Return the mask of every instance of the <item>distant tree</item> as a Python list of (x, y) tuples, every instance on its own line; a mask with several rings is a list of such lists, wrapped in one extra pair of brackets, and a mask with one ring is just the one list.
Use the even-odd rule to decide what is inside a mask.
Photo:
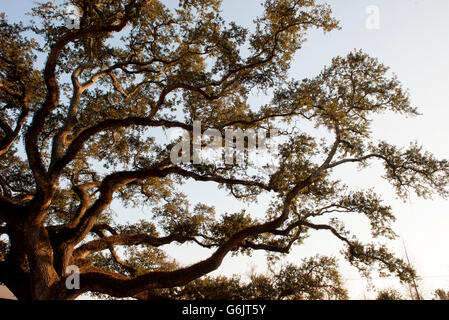
[[(1, 247), (0, 280), (20, 299), (74, 299), (83, 293), (98, 292), (115, 297), (137, 297), (158, 290), (185, 286), (217, 269), (229, 253), (251, 254), (255, 249), (283, 255), (314, 231), (327, 231), (344, 244), (344, 258), (365, 273), (374, 268), (409, 282), (415, 272), (405, 262), (388, 251), (381, 238), (394, 239), (391, 225), (395, 218), (391, 208), (372, 190), (352, 190), (332, 173), (335, 168), (353, 163), (365, 169), (373, 159), (384, 163), (385, 176), (402, 199), (413, 190), (419, 196), (448, 195), (449, 161), (437, 159), (415, 143), (404, 149), (373, 139), (370, 129), (373, 115), (388, 111), (406, 115), (417, 114), (397, 79), (377, 60), (360, 51), (336, 58), (316, 77), (299, 81), (289, 79), (288, 73), (293, 58), (304, 42), (308, 29), (315, 28), (328, 32), (338, 27), (329, 7), (310, 0), (265, 0), (263, 15), (255, 21), (254, 31), (224, 21), (220, 15), (220, 0), (183, 0), (176, 11), (170, 10), (157, 0), (71, 0), (80, 13), (80, 28), (67, 28), (65, 8), (48, 2), (32, 10), (37, 22), (29, 25), (10, 23), (3, 14), (0, 19), (0, 229), (7, 245)], [(173, 163), (169, 155), (179, 140), (163, 140), (157, 129), (183, 129), (192, 138), (194, 120), (202, 121), (202, 130), (215, 129), (223, 135), (226, 129), (280, 130), (278, 168), (274, 170), (254, 164)], [(244, 211), (215, 216), (215, 208), (205, 204), (191, 204), (178, 186), (186, 180), (215, 183), (237, 199), (255, 202), (260, 194), (273, 199), (263, 219)], [(184, 268), (162, 254), (162, 246), (175, 243), (185, 243), (211, 249), (210, 257)], [(356, 212), (365, 216), (371, 225), (373, 240), (363, 244), (338, 218)], [(144, 207), (155, 214), (142, 223), (123, 225), (117, 217), (127, 217), (129, 207)], [(281, 280), (299, 272), (301, 267), (290, 266), (278, 275), (285, 297), (295, 296), (295, 290)], [(249, 95), (256, 90), (272, 95), (271, 101), (260, 107), (249, 105)], [(80, 289), (65, 287), (71, 264), (80, 268)], [(110, 207), (112, 200), (121, 201), (123, 208), (115, 216)]]
[(403, 300), (403, 298), (402, 294), (398, 291), (394, 289), (384, 289), (380, 291), (379, 291), (377, 296), (376, 299), (377, 300)]
[(137, 297), (141, 299), (195, 299), (218, 300), (293, 300), (348, 299), (347, 292), (343, 286), (343, 282), (339, 273), (337, 263), (334, 258), (323, 257), (317, 256), (316, 258), (304, 259), (300, 265), (287, 264), (282, 267), (279, 272), (274, 272), (270, 274), (252, 274), (249, 282), (243, 282), (240, 277), (236, 276), (230, 278), (221, 276), (213, 278), (209, 277), (195, 280), (183, 287), (171, 289), (159, 290)]
[(434, 296), (435, 300), (449, 300), (449, 291), (446, 291), (442, 289), (438, 289), (434, 292)]

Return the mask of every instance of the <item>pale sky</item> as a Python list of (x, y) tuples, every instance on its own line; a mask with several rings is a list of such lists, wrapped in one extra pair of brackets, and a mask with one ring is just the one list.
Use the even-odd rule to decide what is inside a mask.
[[(449, 158), (449, 107), (449, 0), (336, 0), (327, 2), (332, 6), (335, 17), (340, 20), (342, 29), (325, 35), (320, 32), (311, 32), (308, 40), (296, 57), (290, 73), (293, 78), (314, 77), (335, 55), (344, 55), (354, 49), (362, 49), (390, 67), (410, 93), (412, 102), (423, 115), (408, 119), (387, 114), (377, 119), (373, 127), (375, 137), (405, 147), (412, 141), (417, 141), (439, 158)], [(402, 237), (389, 245), (403, 258), (403, 242), (405, 243), (412, 262), (422, 279), (420, 283), (425, 298), (432, 298), (432, 292), (439, 287), (449, 290), (449, 253), (446, 246), (449, 241), (449, 201), (436, 198), (432, 200), (423, 200), (412, 197), (406, 202), (396, 200), (391, 187), (380, 178), (377, 165), (367, 171), (358, 172), (355, 167), (349, 165), (335, 173), (345, 178), (345, 182), (364, 189), (374, 187), (394, 209), (397, 219), (394, 230)], [(216, 206), (218, 213), (241, 210), (241, 204), (217, 190), (213, 184), (188, 183), (186, 188), (192, 203), (201, 202)], [(294, 249), (287, 259), (293, 262), (319, 253), (337, 255), (342, 246), (336, 239), (321, 232), (307, 239), (304, 245)], [(225, 17), (242, 25), (249, 25), (260, 11), (259, 0), (224, 0), (223, 12)], [(221, 267), (214, 274), (246, 274), (252, 269), (259, 273), (265, 270), (264, 254), (257, 253), (251, 258), (227, 257)], [(373, 293), (366, 290), (367, 286), (354, 269), (342, 262), (342, 270), (351, 298), (360, 299), (372, 297)], [(13, 21), (27, 20), (24, 13), (32, 7), (34, 0), (6, 1), (1, 8)], [(179, 261), (188, 264), (208, 255), (208, 251), (182, 246), (169, 249)], [(380, 22), (379, 29), (371, 30), (366, 27), (367, 14), (366, 9), (370, 6), (378, 6)], [(257, 216), (262, 216), (269, 198), (261, 198), (258, 205), (245, 206)], [(355, 216), (350, 218), (347, 224), (357, 226), (356, 233), (363, 240), (363, 223)], [(377, 289), (397, 285), (397, 281), (385, 279), (374, 280)], [(126, 219), (133, 220), (150, 216), (138, 209), (126, 214)], [(262, 97), (253, 97), (251, 101), (258, 104), (266, 100)], [(166, 5), (172, 6), (177, 0), (165, 0)], [(120, 208), (116, 206), (115, 211), (120, 212)]]

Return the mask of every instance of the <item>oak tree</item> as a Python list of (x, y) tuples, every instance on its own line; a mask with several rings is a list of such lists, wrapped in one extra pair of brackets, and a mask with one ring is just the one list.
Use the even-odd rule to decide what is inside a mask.
[[(304, 43), (308, 31), (313, 28), (329, 32), (339, 27), (328, 6), (309, 0), (265, 0), (262, 13), (250, 29), (224, 20), (220, 10), (221, 0), (181, 0), (177, 9), (170, 9), (158, 0), (73, 0), (60, 5), (45, 3), (32, 10), (33, 23), (9, 23), (4, 13), (0, 18), (0, 229), (2, 240), (0, 259), (0, 280), (20, 299), (74, 299), (83, 293), (97, 292), (115, 297), (149, 297), (158, 290), (185, 286), (217, 269), (228, 254), (249, 254), (257, 250), (283, 255), (314, 231), (327, 231), (344, 244), (344, 258), (365, 273), (373, 267), (407, 281), (414, 274), (408, 265), (393, 255), (381, 241), (395, 237), (391, 225), (395, 218), (391, 208), (372, 190), (352, 190), (333, 169), (353, 163), (365, 168), (373, 161), (383, 162), (386, 178), (403, 198), (413, 191), (419, 196), (448, 195), (449, 161), (437, 159), (415, 143), (404, 149), (372, 138), (370, 127), (374, 115), (386, 111), (415, 116), (418, 111), (410, 105), (408, 94), (383, 64), (361, 51), (354, 51), (343, 57), (336, 57), (317, 77), (301, 80), (290, 79), (288, 72), (296, 53)], [(279, 130), (279, 151), (276, 170), (247, 161), (245, 165), (213, 163), (172, 163), (169, 153), (179, 140), (163, 138), (159, 130), (179, 129), (192, 135), (194, 121), (202, 121), (202, 130), (213, 129), (223, 132), (228, 129)], [(190, 204), (180, 185), (187, 180), (218, 185), (231, 196), (241, 201), (256, 201), (261, 196), (273, 198), (263, 219), (245, 211), (216, 215), (214, 207), (204, 203)], [(182, 266), (164, 257), (164, 245), (183, 243), (210, 249), (210, 256), (189, 266)], [(350, 213), (359, 213), (368, 219), (372, 230), (372, 243), (364, 243), (355, 237), (356, 230), (347, 230), (340, 219)], [(154, 215), (136, 224), (122, 224), (129, 208), (143, 207)], [(80, 289), (70, 290), (65, 286), (71, 265), (79, 267)], [(272, 96), (264, 106), (249, 105), (249, 97), (258, 90)], [(66, 23), (74, 17), (65, 12), (68, 3), (79, 11), (79, 25)], [(121, 200), (122, 210), (115, 216), (110, 208), (112, 200)], [(326, 133), (320, 137), (314, 130)]]

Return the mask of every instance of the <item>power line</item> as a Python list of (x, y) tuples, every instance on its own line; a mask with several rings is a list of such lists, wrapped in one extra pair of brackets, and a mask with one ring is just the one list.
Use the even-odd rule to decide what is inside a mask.
[[(449, 275), (431, 275), (429, 276), (420, 276), (416, 277), (419, 279), (434, 278), (449, 278)], [(371, 279), (382, 280), (386, 280), (393, 279), (397, 278), (394, 276), (390, 276), (386, 277), (371, 277)], [(348, 281), (362, 281), (367, 279), (361, 278), (344, 278), (341, 280)]]

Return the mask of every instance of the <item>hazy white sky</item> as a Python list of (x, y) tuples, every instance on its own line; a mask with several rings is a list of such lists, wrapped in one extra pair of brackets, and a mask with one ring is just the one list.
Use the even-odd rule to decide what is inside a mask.
[[(387, 114), (377, 119), (373, 127), (376, 138), (383, 139), (401, 146), (407, 146), (410, 141), (417, 141), (429, 151), (442, 158), (449, 158), (449, 107), (449, 0), (336, 0), (327, 2), (332, 6), (335, 17), (341, 21), (342, 30), (325, 35), (320, 32), (311, 32), (309, 40), (297, 55), (290, 75), (298, 79), (314, 76), (337, 55), (344, 55), (354, 49), (362, 49), (390, 67), (410, 93), (412, 101), (423, 115), (415, 118), (407, 119)], [(437, 288), (449, 289), (449, 254), (447, 247), (449, 240), (449, 202), (441, 199), (423, 200), (412, 197), (405, 203), (396, 199), (390, 186), (379, 177), (379, 168), (375, 166), (367, 171), (358, 172), (355, 167), (348, 166), (336, 172), (344, 178), (346, 182), (360, 188), (374, 187), (395, 210), (397, 218), (395, 229), (401, 238), (390, 245), (403, 257), (402, 241), (404, 241), (413, 264), (422, 278), (421, 284), (425, 297), (431, 298), (431, 293)], [(188, 183), (187, 188), (192, 203), (201, 202), (216, 206), (218, 213), (240, 209), (243, 205), (216, 190), (213, 184)], [(336, 255), (342, 247), (340, 243), (325, 233), (318, 233), (306, 240), (304, 245), (293, 250), (287, 259), (293, 262), (318, 253)], [(247, 26), (260, 10), (259, 0), (224, 0), (224, 17)], [(215, 274), (243, 274), (252, 268), (261, 273), (265, 268), (264, 255), (257, 253), (252, 259), (227, 257), (222, 266)], [(352, 298), (364, 298), (367, 285), (352, 268), (343, 263), (342, 271)], [(13, 20), (26, 20), (25, 13), (34, 5), (32, 0), (4, 2), (1, 9)], [(207, 256), (207, 251), (179, 246), (170, 250), (181, 262), (190, 263)], [(367, 14), (366, 9), (370, 6), (378, 6), (380, 22), (379, 29), (371, 30), (366, 27)], [(257, 216), (261, 216), (269, 199), (261, 198), (259, 204), (246, 207)], [(392, 280), (381, 279), (373, 281), (378, 289), (397, 284)], [(363, 231), (364, 223), (355, 215), (347, 222)], [(136, 208), (131, 219), (149, 216)], [(252, 102), (260, 103), (265, 100), (261, 97), (253, 97)], [(173, 6), (178, 0), (166, 0), (167, 5)], [(121, 212), (120, 207), (115, 207), (116, 212)], [(373, 294), (366, 291), (367, 298)], [(364, 234), (357, 233), (362, 239)]]

